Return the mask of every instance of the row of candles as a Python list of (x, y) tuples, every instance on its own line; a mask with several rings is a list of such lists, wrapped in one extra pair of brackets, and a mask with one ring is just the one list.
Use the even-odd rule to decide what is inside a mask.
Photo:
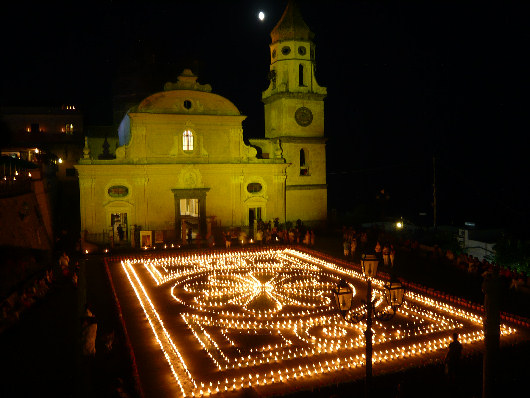
[[(142, 260), (126, 260), (121, 263), (138, 298), (183, 394), (204, 395), (247, 387), (280, 382), (364, 365), (364, 354), (355, 354), (365, 343), (360, 336), (364, 325), (351, 326), (334, 313), (325, 295), (344, 274), (352, 280), (363, 278), (360, 273), (291, 249), (279, 250), (270, 249), (262, 252), (216, 253), (186, 257), (172, 257), (145, 259), (143, 265), (158, 286), (172, 280), (171, 297), (191, 311), (180, 315), (199, 343), (217, 367), (220, 378), (205, 385), (194, 379), (152, 303), (134, 269), (135, 266), (141, 266)], [(387, 327), (376, 321), (377, 335), (373, 341), (381, 344), (411, 338), (410, 344), (395, 345), (374, 352), (373, 362), (385, 362), (408, 357), (415, 357), (447, 348), (450, 341), (449, 331), (466, 327), (475, 330), (460, 334), (463, 344), (481, 341), (484, 337), (481, 329), (482, 317), (416, 293), (408, 292), (406, 303), (400, 311), (399, 319), (408, 319), (407, 327), (392, 325)], [(239, 347), (232, 335), (236, 333), (252, 333), (260, 334), (277, 332), (282, 343), (249, 350), (249, 355), (231, 356), (224, 346)], [(250, 300), (263, 292), (275, 303), (274, 308), (265, 311), (248, 308)], [(252, 368), (260, 371), (222, 380), (223, 373), (241, 373), (243, 368)], [(505, 335), (515, 333), (515, 329), (502, 325), (501, 333)], [(305, 343), (305, 347), (291, 348), (292, 338)], [(219, 331), (219, 336), (207, 332), (205, 328)], [(383, 282), (373, 279), (374, 286), (382, 286)], [(439, 336), (423, 341), (428, 335)], [(218, 344), (223, 338), (226, 343)]]
[(22, 179), (27, 178), (31, 178), (32, 176), (31, 172), (27, 171), (21, 171), (21, 173), (19, 173), (19, 171), (15, 169), (15, 171), (13, 175), (10, 170), (9, 176), (8, 174), (7, 176), (5, 169), (5, 164), (4, 167), (4, 175), (3, 180), (5, 181), (9, 181), (11, 180), (16, 181), (17, 177)]
[(155, 339), (159, 345), (168, 364), (171, 372), (180, 389), (181, 393), (185, 396), (191, 392), (193, 393), (197, 388), (195, 381), (178, 349), (175, 345), (161, 318), (146, 291), (138, 275), (130, 261), (122, 261), (122, 267), (130, 284), (133, 289), (148, 322), (151, 328)]

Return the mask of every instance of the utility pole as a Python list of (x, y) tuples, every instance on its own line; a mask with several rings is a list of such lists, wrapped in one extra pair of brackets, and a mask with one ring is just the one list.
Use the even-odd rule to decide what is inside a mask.
[(365, 335), (365, 368), (366, 372), (365, 385), (365, 397), (370, 398), (372, 395), (372, 363), (373, 351), (372, 340), (373, 336), (372, 327), (372, 315), (373, 311), (372, 294), (371, 278), (367, 278), (367, 302), (366, 329), (364, 333)]
[(436, 169), (435, 156), (433, 156), (433, 224), (434, 230), (436, 230), (437, 224), (437, 204), (436, 183)]
[(484, 319), (483, 324), (485, 349), (483, 359), (483, 390), (482, 397), (487, 398), (498, 397), (497, 391), (498, 385), (497, 386), (500, 339), (500, 329), (499, 286), (498, 271), (494, 269), (492, 273), (485, 275), (482, 285), (482, 290), (484, 294)]

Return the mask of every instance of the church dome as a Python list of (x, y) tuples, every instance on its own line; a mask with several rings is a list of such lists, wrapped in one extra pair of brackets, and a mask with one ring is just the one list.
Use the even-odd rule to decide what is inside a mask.
[(285, 40), (303, 40), (308, 41), (313, 39), (314, 33), (309, 28), (303, 19), (299, 10), (298, 6), (295, 2), (290, 0), (280, 20), (271, 32), (272, 43)]
[(166, 83), (163, 92), (156, 93), (144, 99), (137, 107), (136, 112), (141, 113), (172, 114), (203, 115), (239, 116), (240, 112), (232, 102), (225, 98), (217, 94), (211, 93), (211, 86), (207, 84), (203, 85), (197, 82), (197, 78), (189, 69), (185, 69), (179, 77), (176, 83)]

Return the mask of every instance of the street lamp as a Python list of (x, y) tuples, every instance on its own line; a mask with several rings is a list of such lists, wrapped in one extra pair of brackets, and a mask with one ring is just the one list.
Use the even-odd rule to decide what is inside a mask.
[(366, 371), (365, 390), (366, 397), (371, 397), (372, 363), (372, 339), (373, 335), (372, 328), (372, 322), (373, 318), (380, 320), (390, 320), (396, 313), (398, 309), (402, 304), (404, 299), (404, 288), (400, 282), (395, 280), (386, 283), (384, 287), (384, 297), (388, 306), (382, 311), (374, 311), (374, 304), (375, 300), (372, 299), (372, 286), (371, 281), (376, 275), (379, 262), (377, 255), (370, 255), (362, 254), (361, 259), (362, 272), (367, 282), (366, 311), (350, 313), (353, 299), (353, 288), (342, 278), (333, 292), (335, 298), (336, 304), (342, 316), (347, 322), (356, 323), (366, 319), (365, 342)]

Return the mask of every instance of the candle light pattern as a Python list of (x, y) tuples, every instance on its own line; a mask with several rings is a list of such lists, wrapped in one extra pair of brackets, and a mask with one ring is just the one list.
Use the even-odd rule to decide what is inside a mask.
[[(300, 385), (307, 387), (349, 379), (364, 366), (364, 337), (365, 323), (352, 324), (339, 317), (333, 305), (331, 291), (342, 277), (354, 288), (359, 311), (363, 311), (361, 299), (366, 284), (360, 272), (292, 249), (272, 250), (214, 253), (188, 256), (165, 256), (123, 260), (121, 264), (174, 377), (182, 396), (206, 396), (253, 387), (263, 394), (291, 390)], [(374, 342), (373, 363), (397, 364), (404, 359), (409, 361), (444, 355), (454, 330), (459, 330), (461, 343), (471, 345), (483, 340), (482, 315), (409, 291), (398, 315), (389, 322), (373, 322)], [(372, 283), (377, 310), (383, 310), (383, 280), (373, 278)], [(501, 335), (517, 333), (515, 329), (502, 324)], [(167, 306), (173, 308), (168, 316)]]

